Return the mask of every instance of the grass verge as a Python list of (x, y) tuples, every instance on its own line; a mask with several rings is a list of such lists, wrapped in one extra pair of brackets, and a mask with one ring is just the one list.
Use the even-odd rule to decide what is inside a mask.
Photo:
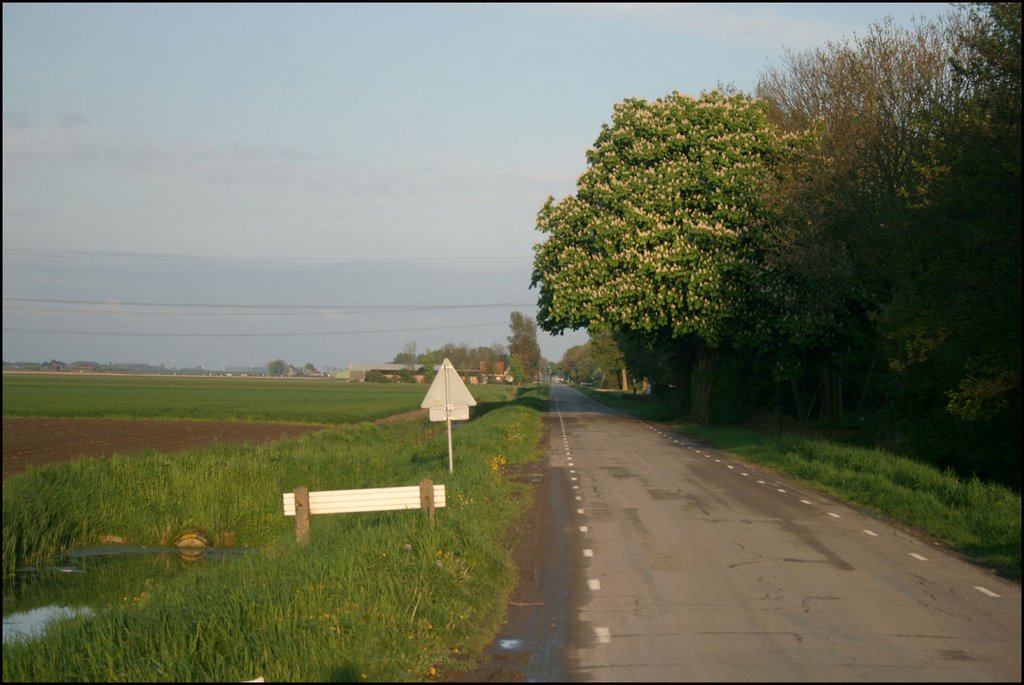
[[(455, 470), (448, 474), (446, 432), (420, 418), (383, 425), (354, 424), (260, 447), (223, 446), (171, 455), (151, 453), (34, 468), (4, 482), (3, 559), (5, 574), (18, 563), (56, 550), (97, 543), (104, 535), (118, 535), (135, 544), (166, 544), (180, 529), (199, 528), (215, 543), (257, 548), (258, 552), (218, 564), (194, 564), (178, 572), (148, 575), (133, 586), (81, 593), (93, 614), (51, 624), (41, 638), (4, 644), (4, 681), (240, 681), (262, 676), (268, 681), (413, 681), (429, 679), (439, 671), (469, 667), (500, 627), (515, 578), (506, 532), (528, 504), (529, 486), (504, 477), (504, 467), (537, 460), (543, 422), (536, 391), (459, 426), (454, 433)], [(422, 512), (387, 512), (313, 517), (311, 546), (300, 548), (294, 542), (293, 520), (281, 514), (281, 494), (303, 484), (313, 490), (414, 485), (424, 477), (446, 485), (448, 503), (432, 528)]]

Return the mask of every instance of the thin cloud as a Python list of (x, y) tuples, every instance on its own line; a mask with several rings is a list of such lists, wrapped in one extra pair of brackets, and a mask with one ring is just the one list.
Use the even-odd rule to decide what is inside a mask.
[(32, 119), (26, 114), (22, 112), (5, 110), (2, 115), (3, 126), (6, 132), (6, 128), (19, 129), (25, 129), (31, 127), (33, 123)]
[(84, 119), (71, 117), (48, 124), (38, 123), (14, 112), (5, 112), (4, 117), (3, 157), (5, 162), (40, 161), (88, 166), (97, 165), (135, 174), (169, 173), (180, 181), (230, 186), (301, 187), (319, 194), (360, 198), (369, 196), (448, 195), (464, 196), (469, 193), (541, 193), (550, 186), (550, 180), (497, 170), (478, 171), (448, 167), (352, 164), (342, 159), (318, 156), (295, 148), (234, 143), (221, 145), (174, 141), (159, 142), (127, 140), (90, 125)]

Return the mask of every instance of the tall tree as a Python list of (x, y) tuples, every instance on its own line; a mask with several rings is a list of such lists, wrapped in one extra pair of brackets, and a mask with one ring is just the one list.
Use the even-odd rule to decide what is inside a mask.
[(625, 357), (613, 333), (609, 331), (589, 331), (590, 343), (595, 363), (601, 371), (605, 381), (605, 387), (616, 387), (624, 390), (628, 390), (628, 372)]
[(419, 363), (423, 368), (423, 373), (425, 381), (430, 382), (434, 379), (436, 372), (434, 367), (443, 361), (443, 357), (437, 352), (433, 352), (428, 349), (419, 358)]
[(598, 367), (594, 360), (593, 345), (589, 341), (581, 345), (573, 346), (566, 350), (558, 365), (560, 370), (571, 383), (592, 382)]
[(821, 372), (826, 414), (838, 420), (842, 407), (839, 373), (865, 373), (883, 352), (875, 332), (875, 317), (892, 297), (897, 275), (907, 271), (903, 248), (921, 241), (911, 230), (910, 209), (921, 200), (935, 169), (936, 111), (956, 109), (964, 94), (950, 64), (956, 50), (949, 24), (923, 21), (906, 30), (888, 20), (871, 26), (865, 35), (799, 53), (787, 53), (782, 66), (769, 69), (759, 79), (757, 94), (772, 105), (769, 114), (772, 122), (789, 131), (815, 127), (817, 149), (789, 168), (771, 194), (785, 220), (777, 223), (770, 260), (788, 286), (789, 301), (782, 320), (783, 374), (789, 376), (800, 406), (796, 376)]
[(783, 217), (769, 261), (791, 286), (787, 333), (794, 362), (841, 368), (844, 357), (854, 360), (864, 399), (873, 375), (885, 381), (884, 409), (903, 435), (903, 447), (970, 472), (994, 471), (983, 464), (967, 464), (965, 454), (1007, 455), (994, 461), (1018, 464), (1020, 425), (1020, 4), (993, 3), (966, 7), (938, 22), (922, 22), (903, 30), (889, 22), (873, 25), (865, 36), (788, 57), (783, 67), (770, 70), (760, 80), (757, 94), (772, 103), (771, 121), (791, 131), (814, 125), (819, 143), (814, 160), (789, 170), (772, 192)]
[(922, 454), (943, 454), (960, 472), (1005, 480), (1020, 488), (1021, 231), (1021, 5), (994, 3), (970, 6), (958, 34), (960, 41), (953, 65), (966, 93), (958, 109), (935, 111), (934, 170), (919, 202), (912, 207), (909, 238), (898, 247), (903, 268), (894, 275), (893, 297), (880, 314), (879, 327), (904, 387), (913, 393), (911, 409), (924, 419), (913, 424), (909, 442)]
[(417, 341), (409, 341), (403, 347), (403, 351), (396, 354), (391, 363), (414, 364), (418, 363), (417, 346)]
[(538, 214), (537, 228), (548, 237), (535, 251), (532, 287), (539, 287), (539, 324), (550, 333), (581, 328), (671, 339), (675, 348), (680, 410), (690, 413), (690, 371), (696, 357), (701, 371), (694, 415), (709, 421), (711, 374), (720, 344), (725, 340), (751, 343), (769, 333), (755, 313), (761, 299), (771, 300), (773, 287), (763, 270), (763, 237), (769, 218), (759, 191), (787, 144), (767, 122), (763, 105), (742, 94), (729, 95), (716, 91), (695, 98), (676, 93), (657, 100), (628, 99), (614, 106), (611, 125), (604, 125), (587, 157), (588, 168), (578, 181), (576, 194), (557, 202), (550, 197)]
[(521, 312), (513, 311), (510, 318), (509, 354), (522, 371), (523, 380), (535, 381), (537, 376), (541, 361), (540, 347), (537, 339), (537, 324), (529, 317)]

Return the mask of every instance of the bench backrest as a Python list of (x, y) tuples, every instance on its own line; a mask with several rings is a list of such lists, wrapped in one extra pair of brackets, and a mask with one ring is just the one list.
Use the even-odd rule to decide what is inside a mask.
[[(323, 514), (367, 512), (377, 511), (421, 509), (421, 494), (419, 486), (326, 491), (309, 492), (309, 510), (310, 515)], [(445, 507), (445, 486), (441, 484), (433, 484), (434, 508)], [(294, 493), (283, 493), (284, 516), (295, 516)]]

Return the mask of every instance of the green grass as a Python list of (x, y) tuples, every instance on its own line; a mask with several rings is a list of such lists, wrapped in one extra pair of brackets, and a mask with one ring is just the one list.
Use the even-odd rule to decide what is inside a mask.
[[(147, 418), (336, 424), (364, 421), (418, 409), (428, 389), (428, 385), (355, 383), (324, 379), (283, 379), (219, 377), (147, 376), (69, 374), (3, 374), (3, 416), (11, 417)], [(515, 390), (509, 386), (472, 386), (471, 391), (479, 402), (506, 400)]]
[[(690, 423), (673, 423), (672, 429), (705, 441), (746, 461), (766, 466), (845, 501), (914, 527), (1011, 579), (1021, 580), (1021, 496), (1005, 486), (957, 477), (952, 471), (943, 472), (934, 467), (884, 450), (863, 448), (822, 439), (789, 435), (768, 434), (734, 427), (708, 426)], [(651, 420), (668, 421), (665, 408), (653, 403), (617, 398), (604, 393), (591, 393), (595, 398), (623, 411)]]
[[(96, 543), (103, 535), (116, 534), (135, 544), (164, 544), (183, 528), (201, 528), (219, 545), (230, 543), (259, 551), (213, 565), (203, 561), (171, 572), (145, 573), (123, 582), (79, 591), (96, 615), (53, 623), (42, 638), (4, 645), (4, 681), (102, 680), (107, 681), (238, 681), (262, 676), (268, 681), (330, 680), (413, 681), (469, 665), (499, 630), (515, 577), (507, 534), (526, 506), (530, 487), (505, 476), (505, 468), (539, 459), (543, 400), (534, 392), (502, 405), (492, 404), (454, 431), (455, 473), (448, 474), (444, 426), (417, 419), (376, 426), (361, 422), (263, 446), (223, 446), (171, 455), (145, 453), (30, 469), (5, 481), (3, 496), (3, 559), (5, 574), (17, 563), (41, 559), (47, 552)], [(439, 510), (433, 529), (422, 512), (386, 512), (312, 517), (312, 544), (303, 548), (294, 544), (294, 520), (282, 516), (281, 494), (304, 484), (312, 490), (413, 485), (426, 477), (446, 485), (448, 506)], [(29, 597), (27, 602), (44, 603), (45, 597)]]

